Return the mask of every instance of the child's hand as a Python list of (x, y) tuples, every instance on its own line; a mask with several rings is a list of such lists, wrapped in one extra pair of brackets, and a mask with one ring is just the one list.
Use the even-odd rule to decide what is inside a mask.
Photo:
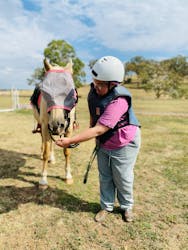
[(56, 140), (55, 143), (57, 145), (61, 147), (68, 147), (71, 143), (70, 138), (65, 138), (64, 136), (64, 138)]

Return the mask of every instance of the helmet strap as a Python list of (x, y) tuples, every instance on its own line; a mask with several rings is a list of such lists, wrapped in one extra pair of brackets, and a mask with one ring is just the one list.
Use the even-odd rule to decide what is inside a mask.
[(108, 86), (108, 93), (111, 89), (111, 82), (109, 81), (107, 82)]

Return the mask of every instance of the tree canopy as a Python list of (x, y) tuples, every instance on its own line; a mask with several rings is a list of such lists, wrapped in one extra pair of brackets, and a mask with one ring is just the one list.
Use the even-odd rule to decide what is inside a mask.
[(184, 77), (188, 75), (188, 64), (187, 57), (179, 56), (175, 57), (171, 59), (160, 61), (149, 60), (138, 56), (133, 58), (125, 64), (125, 71), (127, 75), (131, 71), (136, 73), (138, 80), (139, 86), (147, 91), (153, 90), (157, 98), (163, 95), (168, 95), (174, 98), (182, 97), (185, 93), (181, 83), (183, 82)]
[[(55, 64), (62, 66), (66, 66), (65, 65), (71, 57), (73, 64), (73, 77), (75, 84), (76, 88), (80, 87), (85, 79), (85, 75), (86, 75), (83, 69), (85, 65), (84, 64), (76, 55), (76, 53), (73, 47), (65, 41), (63, 40), (52, 40), (44, 50), (44, 57), (47, 58), (52, 65)], [(42, 80), (44, 76), (44, 71), (43, 67), (35, 69), (33, 74), (32, 74), (30, 79), (28, 79), (28, 83), (29, 85), (33, 84), (38, 85)]]

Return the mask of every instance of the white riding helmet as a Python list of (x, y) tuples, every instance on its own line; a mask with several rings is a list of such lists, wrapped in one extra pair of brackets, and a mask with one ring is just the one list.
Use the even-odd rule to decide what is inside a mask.
[(92, 73), (92, 77), (95, 79), (103, 81), (107, 81), (122, 82), (124, 78), (124, 74), (125, 72), (123, 63), (117, 58), (112, 56), (105, 56), (103, 57), (96, 61), (97, 62), (93, 65), (91, 73)]

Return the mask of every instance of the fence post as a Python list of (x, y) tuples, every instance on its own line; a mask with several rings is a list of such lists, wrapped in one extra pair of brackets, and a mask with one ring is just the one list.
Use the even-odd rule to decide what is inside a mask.
[(13, 110), (19, 109), (20, 105), (19, 104), (19, 93), (17, 89), (13, 89), (12, 87), (11, 91), (12, 101), (12, 106)]

